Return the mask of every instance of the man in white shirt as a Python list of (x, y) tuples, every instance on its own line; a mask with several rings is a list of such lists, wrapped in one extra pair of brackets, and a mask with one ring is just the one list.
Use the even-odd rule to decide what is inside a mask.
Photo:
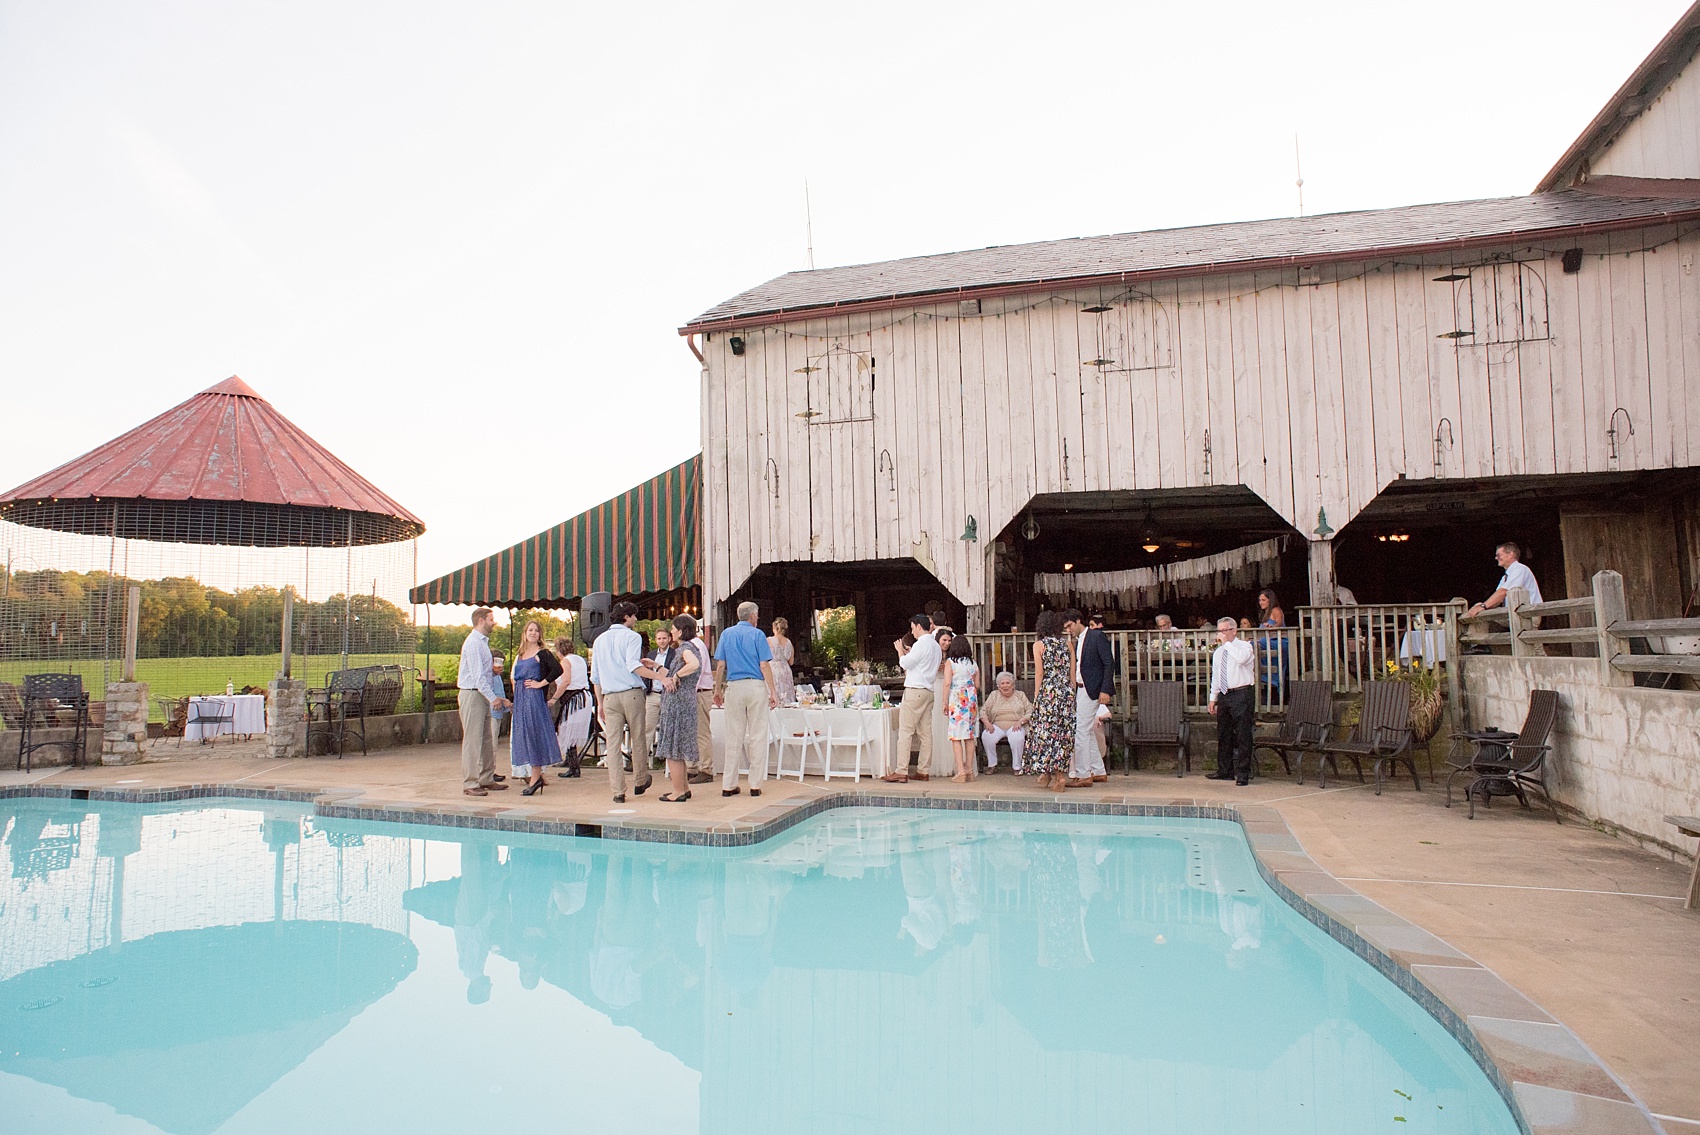
[(511, 705), (496, 674), (487, 637), (494, 621), (492, 610), (478, 607), (472, 614), (473, 628), (463, 643), (457, 680), (459, 715), (462, 727), (463, 793), (473, 796), (485, 796), (490, 790), (505, 790), (507, 785), (496, 778), (494, 770), (495, 753), (492, 732), (491, 708), (506, 708)]
[(1208, 712), (1217, 717), (1218, 749), (1216, 771), (1207, 775), (1208, 780), (1233, 780), (1240, 786), (1249, 785), (1252, 768), (1255, 704), (1256, 652), (1251, 643), (1238, 637), (1238, 626), (1233, 618), (1223, 617), (1217, 624), (1219, 645), (1212, 656)]
[(1509, 590), (1519, 587), (1527, 592), (1529, 604), (1538, 604), (1542, 602), (1540, 589), (1531, 570), (1520, 561), (1520, 548), (1515, 542), (1506, 542), (1496, 547), (1495, 560), (1504, 573), (1496, 590), (1485, 600), (1468, 609), (1467, 616), (1480, 615), (1484, 610), (1499, 607), (1505, 604)]
[(625, 770), (621, 752), (622, 739), (629, 745), (633, 764), (634, 792), (640, 796), (651, 784), (650, 755), (642, 674), (648, 666), (643, 655), (643, 639), (635, 629), (638, 608), (627, 600), (613, 605), (609, 627), (597, 637), (593, 650), (591, 678), (604, 735), (605, 757), (615, 804), (626, 802)]
[[(942, 658), (938, 643), (929, 631), (930, 621), (927, 615), (919, 614), (911, 618), (910, 623), (914, 646), (907, 646), (901, 638), (895, 644), (904, 677), (904, 686), (899, 711), (898, 733), (892, 764), (882, 779), (894, 783), (903, 783), (909, 779), (928, 780), (932, 763), (933, 737), (932, 713), (935, 703), (934, 688)], [(918, 735), (919, 741), (917, 770), (913, 775), (908, 772), (911, 747)]]

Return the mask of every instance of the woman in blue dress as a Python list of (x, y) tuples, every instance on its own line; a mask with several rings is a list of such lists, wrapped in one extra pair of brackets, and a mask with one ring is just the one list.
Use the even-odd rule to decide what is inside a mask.
[(548, 702), (548, 690), (561, 671), (560, 664), (543, 646), (540, 623), (531, 620), (525, 626), (519, 651), (512, 669), (514, 697), (510, 758), (513, 775), (528, 778), (521, 795), (532, 796), (545, 785), (543, 768), (561, 763), (562, 759)]

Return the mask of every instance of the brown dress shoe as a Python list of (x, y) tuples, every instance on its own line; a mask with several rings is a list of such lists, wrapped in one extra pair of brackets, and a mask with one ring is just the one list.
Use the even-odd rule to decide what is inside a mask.
[(1065, 787), (1069, 788), (1090, 787), (1094, 782), (1092, 778), (1068, 778), (1065, 782)]
[(470, 796), (482, 797), (489, 795), (484, 787), (475, 787), (473, 788), (463, 788), (463, 793)]
[(1109, 778), (1108, 775), (1095, 775), (1091, 778), (1093, 782), (1098, 783), (1107, 782)]
[(929, 774), (921, 771), (918, 771), (908, 774), (911, 779), (922, 781), (928, 781), (930, 778)]
[(908, 779), (907, 775), (894, 773), (885, 775), (880, 778), (883, 782), (892, 783), (906, 783)]
[(494, 782), (481, 786), (487, 791), (507, 790), (509, 786), (505, 783)]

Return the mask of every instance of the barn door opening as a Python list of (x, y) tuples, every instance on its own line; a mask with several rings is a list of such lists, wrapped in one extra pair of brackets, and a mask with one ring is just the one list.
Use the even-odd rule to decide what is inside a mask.
[(837, 345), (806, 362), (810, 394), (806, 411), (809, 437), (811, 558), (817, 560), (856, 560), (873, 555), (876, 459), (873, 423), (874, 366), (870, 355)]

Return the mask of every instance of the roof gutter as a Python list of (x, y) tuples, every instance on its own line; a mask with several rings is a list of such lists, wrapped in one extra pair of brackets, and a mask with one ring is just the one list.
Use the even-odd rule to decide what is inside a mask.
[(1210, 276), (1383, 259), (1412, 254), (1468, 250), (1530, 241), (1580, 237), (1700, 220), (1700, 205), (1606, 222), (1594, 222), (1526, 230), (1514, 230), (1463, 238), (1307, 255), (1293, 255), (1247, 260), (1205, 262), (1138, 271), (1046, 278), (1018, 283), (960, 287), (790, 308), (783, 308), (688, 324), (678, 330), (681, 337), (724, 330), (757, 328), (810, 319), (948, 302), (959, 297), (990, 298), (1059, 290), (1074, 290), (1160, 280)]

